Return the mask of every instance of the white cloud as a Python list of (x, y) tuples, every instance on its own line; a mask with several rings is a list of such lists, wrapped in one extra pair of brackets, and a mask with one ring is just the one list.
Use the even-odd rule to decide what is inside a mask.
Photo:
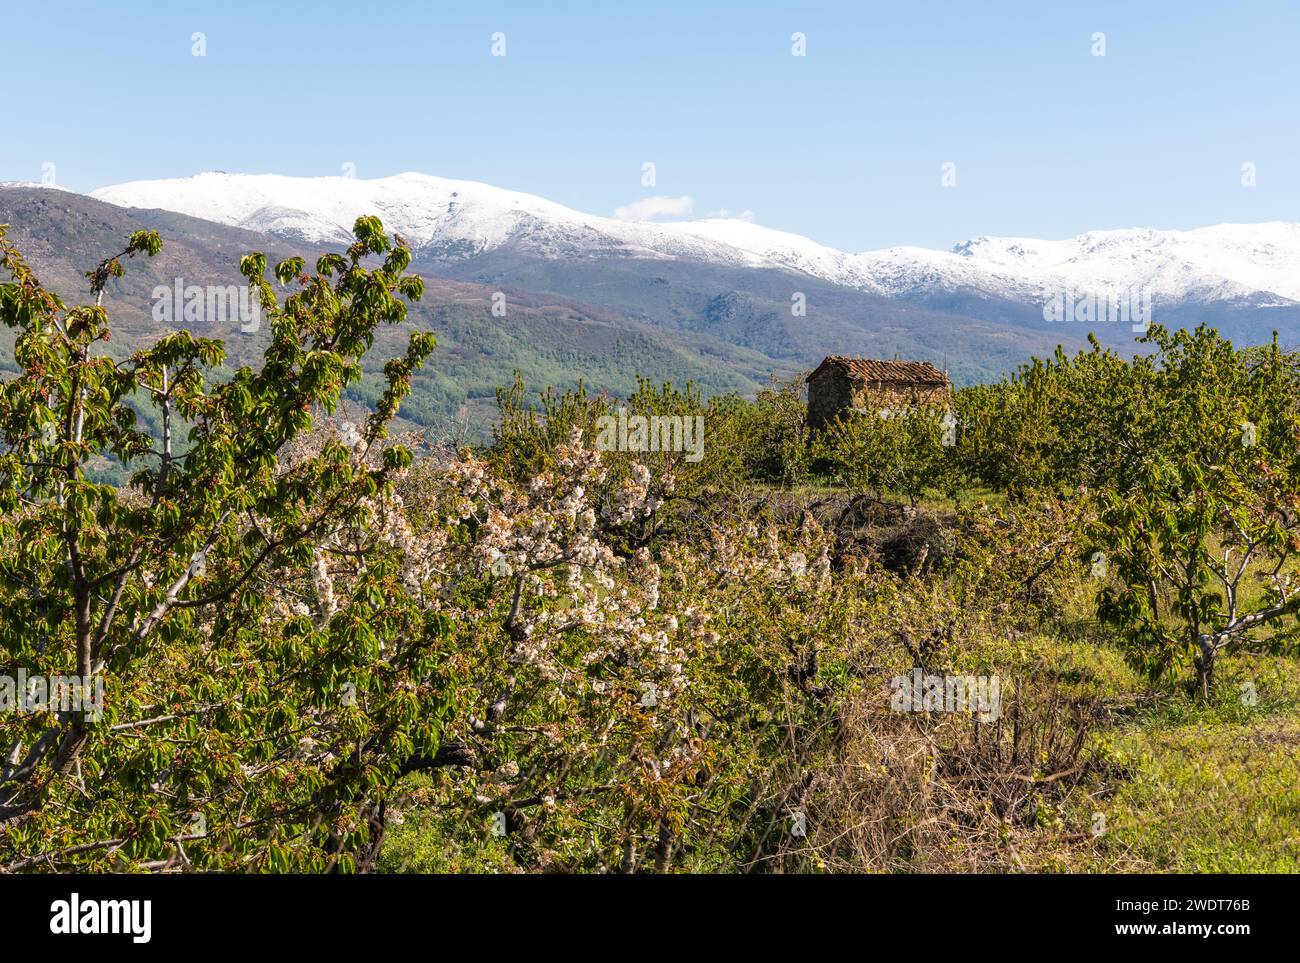
[(617, 207), (613, 215), (620, 220), (635, 221), (647, 221), (662, 217), (681, 218), (689, 216), (693, 209), (693, 200), (689, 195), (675, 198), (666, 196), (653, 196), (635, 201), (628, 205)]

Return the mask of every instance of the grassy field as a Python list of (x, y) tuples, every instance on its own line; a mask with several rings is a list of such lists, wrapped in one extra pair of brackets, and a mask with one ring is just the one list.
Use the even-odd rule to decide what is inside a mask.
[(1032, 846), (1033, 869), (1067, 872), (1300, 873), (1300, 683), (1294, 659), (1243, 652), (1223, 659), (1215, 701), (1205, 705), (1178, 686), (1151, 685), (1131, 670), (1118, 649), (1102, 642), (1033, 636), (1019, 653), (1022, 669), (1034, 665), (1054, 675), (1072, 695), (1096, 698), (1112, 709), (1112, 720), (1094, 736), (1094, 750), (1108, 763), (1104, 778), (1095, 778), (1075, 792)]

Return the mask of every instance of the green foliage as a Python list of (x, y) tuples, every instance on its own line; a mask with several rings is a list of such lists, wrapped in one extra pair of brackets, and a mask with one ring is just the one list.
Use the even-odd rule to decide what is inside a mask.
[(559, 446), (566, 443), (576, 428), (588, 439), (594, 438), (598, 419), (610, 413), (614, 406), (612, 400), (603, 394), (592, 397), (581, 383), (574, 389), (560, 392), (549, 386), (541, 393), (535, 406), (528, 402), (528, 390), (520, 373), (516, 371), (511, 386), (497, 390), (498, 419), (494, 429), (493, 462), (498, 469), (517, 479), (529, 478), (548, 464)]
[(739, 462), (738, 467), (748, 479), (789, 487), (805, 483), (811, 477), (811, 457), (806, 419), (806, 404), (802, 379), (783, 382), (774, 379), (758, 393), (752, 404), (735, 404), (728, 408), (719, 402), (717, 422), (735, 421), (723, 449)]
[(956, 399), (962, 427), (958, 452), (971, 476), (1020, 496), (1039, 488), (1096, 494), (1100, 513), (1081, 552), (1091, 558), (1102, 588), (1098, 609), (1106, 623), (1119, 631), (1135, 664), (1154, 676), (1169, 675), (1194, 664), (1203, 695), (1208, 695), (1215, 658), (1222, 649), (1247, 642), (1267, 625), (1279, 645), (1293, 635), (1292, 557), (1297, 545), (1300, 384), (1296, 359), (1274, 345), (1240, 352), (1209, 327), (1171, 332), (1154, 325), (1144, 339), (1154, 350), (1127, 362), (1093, 342), (1092, 351), (1034, 362), (1002, 384), (966, 389)]
[[(324, 259), (332, 273), (305, 276), (297, 259), (277, 266), (276, 278), (298, 288), (281, 306), (265, 276), (265, 256), (247, 255), (240, 269), (257, 291), (272, 333), (261, 368), (241, 367), (223, 381), (210, 380), (225, 358), (223, 344), (179, 331), (119, 361), (95, 350), (111, 333), (100, 305), (70, 308), (44, 289), (0, 229), (0, 261), (13, 280), (0, 285), (0, 322), (15, 331), (19, 375), (0, 384), (0, 662), (5, 672), (104, 680), (103, 715), (57, 705), (0, 716), (0, 864), (104, 869), (180, 859), (201, 867), (248, 870), (355, 869), (376, 855), (375, 816), (390, 785), (423, 753), (434, 752), (448, 706), (437, 688), (447, 625), (412, 603), (392, 552), (365, 535), (374, 503), (410, 454), (378, 443), (433, 342), (421, 334), (386, 369), (387, 382), (361, 443), (369, 455), (358, 461), (337, 440), (303, 451), (316, 412), (333, 410), (381, 325), (400, 322), (419, 284), (403, 274), (410, 252), (388, 238), (375, 218), (361, 218), (348, 254)], [(334, 566), (348, 570), (355, 588), (315, 619), (293, 605), (313, 576), (329, 580)], [(143, 231), (89, 275), (93, 294), (121, 272), (121, 256), (158, 254), (162, 240)], [(125, 489), (94, 481), (92, 467), (106, 458), (143, 465)], [(153, 417), (143, 423), (135, 406), (144, 397)]]
[(1035, 359), (1002, 383), (963, 388), (956, 393), (955, 406), (960, 427), (958, 454), (969, 475), (997, 489), (1020, 493), (1046, 486), (1059, 487), (1098, 486), (1131, 472), (1132, 449), (1114, 443), (1124, 435), (1126, 413), (1133, 407), (1147, 368), (1140, 357), (1130, 364), (1091, 338), (1092, 349), (1069, 358), (1060, 348), (1050, 360)]
[(1101, 615), (1121, 630), (1140, 663), (1155, 675), (1195, 663), (1202, 694), (1207, 696), (1217, 653), (1245, 641), (1266, 624), (1290, 622), (1295, 609), (1291, 560), (1300, 542), (1296, 529), (1300, 504), (1300, 432), (1295, 373), (1275, 343), (1269, 352), (1248, 357), (1208, 328), (1170, 333), (1155, 327), (1148, 336), (1158, 353), (1135, 367), (1138, 386), (1125, 398), (1123, 447), (1130, 453), (1121, 470), (1113, 472), (1102, 494), (1102, 508), (1095, 535), (1115, 580), (1101, 595)]
[(816, 437), (813, 456), (827, 467), (835, 479), (853, 490), (870, 492), (878, 498), (893, 495), (902, 496), (914, 505), (929, 490), (952, 496), (959, 485), (959, 463), (953, 450), (958, 433), (954, 416), (942, 409), (921, 406), (888, 412), (869, 407), (867, 412), (847, 412), (839, 417)]

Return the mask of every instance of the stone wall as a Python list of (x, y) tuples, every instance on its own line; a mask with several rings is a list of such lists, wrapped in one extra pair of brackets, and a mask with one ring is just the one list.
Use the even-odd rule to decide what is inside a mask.
[(877, 384), (870, 385), (858, 381), (852, 383), (852, 407), (859, 408), (895, 410), (925, 406), (948, 408), (952, 405), (949, 387), (944, 386), (912, 386)]
[(870, 384), (850, 378), (841, 368), (829, 367), (808, 384), (808, 427), (813, 430), (821, 430), (846, 409), (895, 410), (923, 406), (949, 408), (951, 404), (950, 389), (946, 386)]
[(808, 383), (808, 425), (813, 430), (821, 430), (843, 410), (854, 406), (853, 386), (846, 372), (838, 368), (828, 367), (813, 380)]

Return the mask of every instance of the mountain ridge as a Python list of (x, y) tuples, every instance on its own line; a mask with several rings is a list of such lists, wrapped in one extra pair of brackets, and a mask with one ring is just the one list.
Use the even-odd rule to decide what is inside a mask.
[[(792, 375), (797, 367), (699, 332), (670, 333), (637, 318), (560, 295), (509, 288), (509, 316), (499, 318), (492, 310), (495, 286), (425, 274), (426, 293), (401, 326), (383, 328), (367, 361), (365, 379), (348, 392), (351, 400), (370, 405), (378, 392), (378, 373), (385, 359), (402, 352), (409, 329), (433, 331), (439, 342), (432, 361), (414, 378), (413, 392), (402, 410), (416, 424), (440, 429), (462, 414), (480, 436), (495, 414), (495, 391), (519, 371), (530, 389), (573, 386), (580, 379), (590, 388), (623, 395), (635, 390), (638, 373), (659, 380), (694, 381), (709, 393), (736, 392), (751, 394), (776, 371)], [(181, 326), (225, 342), (230, 366), (257, 362), (269, 333), (265, 327), (251, 335), (241, 331), (238, 320), (206, 318), (200, 323), (162, 324), (151, 315), (152, 292), (181, 280), (187, 286), (239, 284), (239, 256), (254, 250), (264, 251), (271, 262), (298, 254), (313, 262), (327, 248), (289, 241), (172, 212), (117, 208), (81, 194), (19, 187), (0, 189), (0, 221), (43, 283), (70, 304), (84, 303), (89, 297), (84, 273), (137, 229), (158, 230), (164, 238), (163, 250), (157, 257), (132, 259), (121, 278), (110, 279), (103, 302), (113, 321), (114, 337), (107, 350), (120, 356)], [(0, 330), (0, 373), (15, 372), (12, 331)]]
[(1300, 306), (1300, 224), (1280, 221), (1257, 224), (1222, 224), (1188, 230), (1161, 230), (1141, 227), (1091, 231), (1061, 240), (980, 235), (945, 251), (904, 245), (856, 253), (840, 251), (797, 234), (764, 227), (747, 220), (718, 218), (684, 221), (629, 221), (576, 211), (542, 197), (479, 183), (412, 172), (371, 180), (343, 177), (298, 177), (210, 172), (185, 178), (130, 182), (94, 190), (90, 195), (118, 206), (167, 209), (264, 233), (318, 243), (344, 240), (357, 214), (376, 213), (421, 253), (450, 260), (477, 257), (503, 248), (536, 257), (624, 257), (697, 261), (737, 267), (786, 269), (867, 293), (928, 303), (945, 294), (1040, 306), (1062, 291), (1148, 290), (1165, 307), (1193, 304), (1245, 304), (1260, 308)]

